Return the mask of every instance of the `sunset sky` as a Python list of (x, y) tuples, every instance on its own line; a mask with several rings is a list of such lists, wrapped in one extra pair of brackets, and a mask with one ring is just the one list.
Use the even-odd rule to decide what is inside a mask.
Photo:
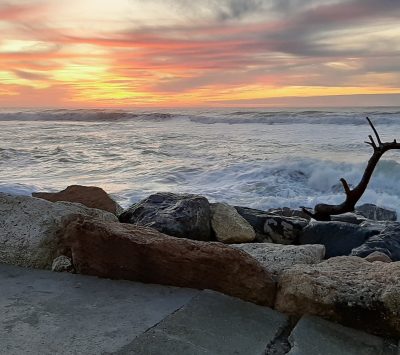
[(400, 0), (206, 0), (202, 1), (184, 0), (0, 0), (0, 107), (189, 107), (200, 106), (215, 107), (238, 106), (313, 106), (400, 105)]

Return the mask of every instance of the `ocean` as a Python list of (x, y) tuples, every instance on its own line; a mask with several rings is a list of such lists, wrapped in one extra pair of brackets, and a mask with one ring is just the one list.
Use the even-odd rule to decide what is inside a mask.
[[(216, 201), (262, 209), (287, 206), (294, 208), (301, 206), (313, 207), (317, 203), (338, 203), (343, 201), (344, 196), (339, 179), (344, 176), (351, 186), (358, 183), (373, 149), (364, 142), (372, 132), (365, 118), (370, 117), (384, 142), (400, 138), (400, 108), (270, 109), (126, 110), (83, 109), (79, 110), (32, 110), (0, 109), (0, 191), (16, 194), (30, 194), (35, 191), (57, 191), (73, 184), (99, 186), (111, 194), (124, 208), (155, 192), (164, 191), (201, 194), (212, 202)], [(390, 151), (383, 156), (360, 203), (372, 203), (400, 211), (400, 151)]]

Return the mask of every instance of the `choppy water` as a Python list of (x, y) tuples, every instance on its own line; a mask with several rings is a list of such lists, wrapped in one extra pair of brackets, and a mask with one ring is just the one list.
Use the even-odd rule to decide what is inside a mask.
[[(373, 108), (368, 109), (282, 110), (269, 110), (157, 111), (73, 110), (0, 110), (0, 191), (25, 194), (35, 191), (60, 190), (71, 184), (96, 185), (111, 193), (125, 207), (155, 191), (189, 192), (201, 194), (215, 200), (258, 208), (312, 206), (319, 202), (334, 203), (343, 201), (343, 194), (339, 185), (339, 178), (345, 177), (351, 185), (358, 183), (372, 149), (363, 142), (372, 133), (364, 117), (370, 116), (384, 140), (400, 139), (400, 108)], [(383, 157), (361, 202), (370, 202), (395, 209), (400, 213), (400, 151), (392, 151)]]

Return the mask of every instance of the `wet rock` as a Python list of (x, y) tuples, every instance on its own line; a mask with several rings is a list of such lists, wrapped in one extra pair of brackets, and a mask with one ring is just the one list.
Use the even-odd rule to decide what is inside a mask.
[(381, 262), (392, 262), (392, 261), (388, 255), (384, 253), (377, 251), (372, 252), (372, 253), (365, 257), (365, 261), (366, 260), (370, 262), (380, 261)]
[(360, 206), (356, 207), (356, 212), (364, 216), (369, 219), (373, 220), (382, 221), (396, 221), (397, 219), (397, 214), (395, 210), (392, 210), (376, 206), (377, 205), (367, 203)]
[(282, 272), (279, 277), (278, 292), (275, 308), (283, 312), (296, 315), (308, 314), (317, 315), (333, 320), (352, 327), (364, 329), (373, 333), (396, 337), (400, 337), (400, 262), (385, 263), (379, 262), (372, 263), (357, 257), (336, 257), (314, 265), (296, 265)]
[(228, 243), (241, 243), (250, 242), (255, 239), (255, 232), (251, 225), (237, 212), (235, 208), (223, 203), (215, 203), (211, 205), (211, 226), (215, 233), (216, 239), (221, 242)]
[(269, 271), (275, 275), (277, 275), (283, 271), (297, 264), (313, 264), (321, 262), (323, 260), (325, 253), (325, 247), (322, 245), (304, 245), (300, 246), (275, 244), (269, 243), (248, 243), (244, 244), (236, 244), (231, 246), (241, 250), (242, 250), (249, 254), (257, 260)]
[(337, 256), (348, 255), (352, 252), (353, 249), (361, 245), (370, 237), (376, 233), (376, 231), (367, 229), (353, 224), (342, 222), (322, 222), (312, 221), (304, 228), (300, 234), (299, 240), (299, 244), (321, 244), (325, 246), (326, 250), (326, 258)]
[(156, 193), (133, 205), (119, 216), (120, 222), (134, 224), (153, 228), (163, 233), (176, 237), (207, 241), (211, 239), (210, 217), (211, 217), (209, 201), (204, 197), (190, 194)]
[(346, 213), (338, 215), (332, 215), (331, 218), (332, 221), (337, 221), (349, 223), (358, 225), (366, 221), (366, 217), (363, 216), (355, 213), (349, 213)]
[(352, 250), (351, 254), (355, 256), (365, 257), (371, 254), (375, 251), (380, 252), (387, 255), (391, 260), (396, 261), (400, 261), (400, 223), (391, 223), (384, 228), (381, 233), (368, 238), (368, 240), (360, 246)]
[(66, 188), (66, 189), (56, 193), (38, 192), (32, 194), (33, 197), (44, 199), (51, 202), (64, 201), (71, 202), (80, 203), (90, 208), (95, 208), (106, 211), (118, 215), (123, 211), (122, 207), (116, 202), (102, 189), (98, 187), (91, 186), (71, 185)]
[[(284, 217), (271, 214), (267, 216), (264, 227), (264, 233), (270, 237), (274, 243), (283, 244), (297, 244), (299, 235), (302, 230), (309, 222), (305, 219), (297, 217)], [(302, 243), (305, 244), (312, 244), (310, 243)]]
[(42, 268), (50, 269), (54, 258), (63, 253), (63, 249), (62, 236), (67, 225), (72, 221), (83, 216), (100, 219), (106, 221), (117, 221), (117, 217), (108, 212), (96, 209), (88, 208), (82, 205), (68, 202), (58, 202), (54, 203), (41, 199), (25, 196), (18, 196), (0, 193), (0, 263), (10, 264), (27, 267)]
[(275, 295), (275, 285), (272, 275), (259, 263), (246, 253), (217, 242), (204, 242), (168, 236), (153, 229), (141, 226), (117, 223), (108, 223), (86, 220), (72, 222), (67, 228), (66, 237), (76, 271), (80, 273), (115, 279), (122, 279), (200, 289), (211, 289), (256, 303), (266, 305), (272, 305)]
[(73, 271), (73, 267), (71, 259), (69, 257), (62, 255), (54, 259), (52, 265), (51, 270), (57, 272), (69, 272)]
[(311, 219), (310, 215), (309, 215), (302, 210), (298, 209), (293, 209), (286, 207), (282, 207), (284, 208), (273, 208), (268, 210), (267, 213), (272, 214), (273, 214), (285, 217), (299, 217), (304, 219), (309, 220)]

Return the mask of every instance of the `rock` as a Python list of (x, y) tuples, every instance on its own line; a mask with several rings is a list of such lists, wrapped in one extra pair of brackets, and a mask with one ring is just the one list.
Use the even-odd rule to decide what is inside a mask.
[(141, 226), (117, 223), (108, 223), (97, 221), (83, 220), (71, 223), (68, 227), (66, 233), (66, 240), (69, 247), (75, 269), (79, 273), (115, 279), (122, 279), (200, 289), (211, 289), (253, 302), (264, 305), (272, 305), (275, 295), (275, 285), (272, 275), (260, 264), (246, 253), (217, 242), (208, 243), (164, 235), (154, 229)]
[(235, 206), (234, 207), (241, 216), (252, 226), (255, 231), (256, 235), (255, 240), (258, 242), (272, 242), (272, 239), (264, 232), (264, 228), (265, 222), (269, 214), (264, 211), (250, 208), (247, 207)]
[(280, 311), (291, 314), (300, 315), (305, 314), (318, 315), (352, 327), (364, 329), (369, 332), (391, 336), (400, 337), (400, 262), (386, 263), (376, 262), (372, 263), (358, 257), (346, 257), (336, 257), (314, 265), (296, 265), (280, 274), (279, 278), (278, 291), (275, 308)]
[(90, 186), (70, 185), (66, 189), (56, 193), (50, 193), (42, 192), (32, 193), (32, 196), (43, 199), (53, 202), (62, 201), (80, 203), (90, 208), (94, 208), (102, 210), (118, 215), (123, 211), (122, 207), (116, 202), (102, 189), (98, 187)]
[(352, 250), (351, 254), (356, 256), (365, 257), (374, 252), (375, 251), (383, 253), (387, 255), (391, 260), (396, 261), (400, 261), (400, 223), (393, 223), (388, 225), (383, 229), (381, 233), (368, 238), (368, 240), (360, 246)]
[(299, 244), (323, 244), (326, 249), (326, 258), (344, 255), (349, 255), (353, 249), (361, 245), (371, 236), (375, 233), (375, 231), (363, 228), (357, 225), (343, 222), (322, 222), (312, 221), (301, 232), (299, 239)]
[(87, 216), (93, 218), (97, 218), (106, 221), (117, 221), (117, 218), (113, 214), (100, 210), (88, 208), (82, 205), (66, 202), (59, 202), (53, 203), (40, 199), (27, 196), (18, 196), (0, 193), (0, 263), (10, 264), (28, 267), (41, 268), (46, 268), (50, 269), (54, 258), (63, 253), (63, 248), (60, 241), (67, 224), (80, 216)]
[(371, 204), (367, 203), (360, 206), (356, 207), (355, 211), (369, 219), (373, 220), (382, 221), (396, 221), (397, 219), (397, 214), (395, 210), (386, 209), (381, 207), (379, 207), (373, 204)]
[(330, 355), (336, 355), (340, 354), (351, 355), (360, 355), (395, 354), (393, 351), (397, 350), (395, 344), (388, 344), (385, 339), (357, 330), (350, 328), (312, 316), (303, 316), (296, 325), (289, 337), (292, 348), (287, 354), (290, 355), (315, 355), (319, 354)]
[(71, 259), (69, 257), (62, 255), (61, 255), (56, 258), (53, 261), (52, 265), (51, 270), (57, 272), (69, 272), (73, 271), (73, 267)]
[(285, 217), (299, 217), (304, 219), (309, 220), (311, 219), (310, 215), (309, 215), (302, 210), (297, 209), (293, 209), (286, 207), (282, 207), (284, 208), (273, 208), (268, 210), (267, 213), (272, 214), (273, 214)]
[(255, 232), (251, 225), (237, 212), (235, 208), (223, 203), (215, 203), (211, 205), (211, 225), (215, 233), (216, 239), (221, 242), (228, 243), (241, 243), (250, 242), (255, 239)]
[(119, 216), (120, 222), (133, 224), (151, 227), (163, 233), (176, 237), (207, 241), (211, 239), (210, 217), (211, 217), (209, 201), (204, 197), (190, 194), (156, 193), (133, 205)]
[(284, 245), (268, 243), (247, 243), (245, 244), (236, 244), (231, 246), (241, 250), (242, 250), (249, 254), (263, 265), (267, 270), (275, 275), (277, 275), (286, 269), (298, 264), (313, 264), (321, 262), (323, 260), (325, 253), (325, 247), (322, 245), (304, 245), (300, 246), (290, 245)]
[(384, 253), (377, 251), (372, 252), (372, 253), (365, 257), (365, 261), (366, 260), (370, 262), (378, 261), (385, 262), (392, 262), (392, 261), (388, 255)]
[(349, 213), (351, 212), (347, 213), (346, 213), (338, 215), (332, 215), (331, 218), (332, 221), (337, 221), (344, 222), (348, 223), (355, 224), (359, 225), (365, 221), (366, 221), (366, 218), (364, 216), (354, 213)]
[(271, 238), (274, 243), (283, 244), (297, 244), (299, 235), (302, 230), (309, 222), (305, 219), (297, 217), (284, 217), (276, 215), (271, 214), (267, 216), (264, 227), (264, 232)]

